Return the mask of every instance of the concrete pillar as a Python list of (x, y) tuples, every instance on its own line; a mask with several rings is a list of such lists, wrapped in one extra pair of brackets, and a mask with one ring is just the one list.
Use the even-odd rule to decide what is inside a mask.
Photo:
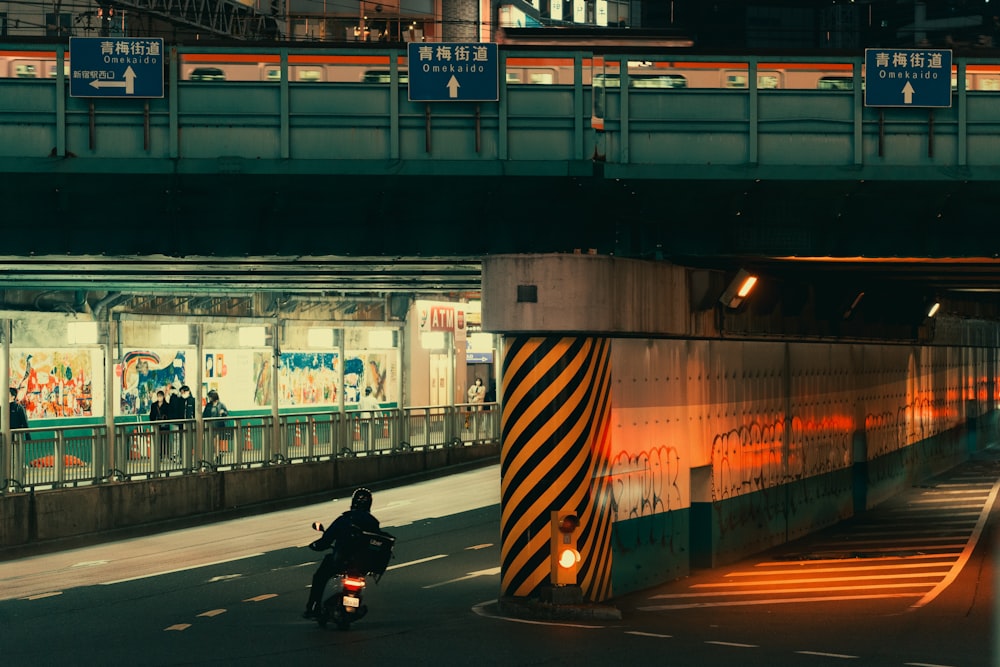
[(586, 599), (598, 601), (611, 597), (611, 524), (609, 504), (610, 414), (610, 342), (607, 338), (515, 336), (505, 339), (505, 356), (502, 421), (501, 479), (502, 493), (501, 542), (501, 594), (510, 597), (538, 597), (550, 582), (550, 512), (573, 511), (582, 521), (577, 546), (582, 558), (577, 581)]

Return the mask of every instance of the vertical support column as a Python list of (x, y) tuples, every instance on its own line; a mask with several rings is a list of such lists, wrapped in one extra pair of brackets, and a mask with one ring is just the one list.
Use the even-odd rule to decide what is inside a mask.
[(290, 106), (288, 52), (287, 48), (281, 48), (279, 57), (280, 67), (280, 99), (279, 142), (281, 159), (290, 159)]
[(65, 69), (66, 55), (64, 46), (60, 45), (56, 47), (56, 83), (55, 100), (56, 112), (55, 125), (56, 157), (66, 157), (66, 84)]
[(748, 131), (748, 163), (755, 165), (759, 162), (759, 116), (758, 81), (758, 62), (756, 58), (750, 58), (748, 62), (748, 110), (749, 114), (748, 119), (749, 124)]
[[(124, 451), (122, 447), (118, 447), (115, 429), (115, 383), (117, 379), (115, 371), (116, 364), (120, 359), (116, 352), (116, 343), (119, 339), (120, 320), (116, 317), (108, 316), (107, 322), (98, 324), (104, 326), (106, 333), (104, 352), (105, 357), (104, 364), (105, 399), (104, 403), (106, 440), (99, 446), (103, 446), (103, 453), (99, 459), (94, 462), (96, 475), (102, 471), (110, 475), (114, 469), (125, 469), (125, 460), (119, 460), (118, 451)], [(107, 314), (111, 315), (109, 307)]]
[(280, 408), (280, 381), (279, 374), (281, 363), (281, 335), (283, 330), (282, 321), (276, 318), (272, 324), (271, 369), (271, 385), (272, 403), (271, 408), (272, 428), (269, 446), (267, 442), (261, 443), (264, 448), (265, 460), (272, 460), (275, 453), (288, 454), (281, 437)]
[(578, 546), (582, 559), (578, 582), (586, 599), (600, 601), (611, 597), (611, 526), (609, 469), (610, 451), (610, 339), (594, 337), (547, 337), (513, 336), (505, 339), (503, 378), (501, 476), (501, 593), (508, 597), (537, 597), (550, 581), (550, 511), (555, 510), (575, 510), (580, 520)]
[[(3, 409), (2, 426), (2, 447), (0, 447), (0, 477), (3, 481), (0, 492), (5, 491), (9, 484), (9, 480), (14, 479), (13, 468), (13, 451), (11, 437), (10, 410), (8, 405)], [(0, 372), (5, 378), (5, 403), (9, 403), (10, 371), (10, 355), (12, 324), (10, 319), (2, 319), (2, 352), (0, 360)]]

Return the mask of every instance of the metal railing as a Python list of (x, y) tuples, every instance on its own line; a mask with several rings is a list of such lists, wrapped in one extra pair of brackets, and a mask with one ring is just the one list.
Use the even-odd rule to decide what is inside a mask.
[(10, 454), (0, 493), (83, 485), (256, 466), (413, 451), (423, 449), (462, 446), (499, 441), (500, 421), (497, 404), (465, 405), (383, 409), (368, 418), (360, 412), (319, 412), (279, 416), (276, 432), (272, 415), (234, 416), (213, 419), (123, 423), (115, 424), (111, 439), (104, 425), (30, 428), (12, 431)]

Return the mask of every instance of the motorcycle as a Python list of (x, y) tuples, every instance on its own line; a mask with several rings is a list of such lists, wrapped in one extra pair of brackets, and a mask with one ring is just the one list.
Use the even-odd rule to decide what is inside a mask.
[[(323, 628), (331, 621), (341, 630), (348, 630), (351, 624), (363, 618), (368, 612), (368, 607), (362, 602), (369, 575), (377, 582), (384, 573), (391, 558), (395, 540), (393, 536), (383, 531), (373, 532), (359, 530), (354, 547), (344, 559), (348, 564), (344, 571), (332, 577), (333, 593), (324, 600), (320, 613), (316, 618), (318, 625)], [(319, 532), (325, 531), (322, 523), (314, 522), (312, 527)]]

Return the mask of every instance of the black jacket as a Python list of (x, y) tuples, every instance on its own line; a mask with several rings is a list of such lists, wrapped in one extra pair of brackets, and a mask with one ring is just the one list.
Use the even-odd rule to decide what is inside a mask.
[(309, 545), (312, 550), (321, 551), (331, 547), (334, 549), (334, 555), (343, 557), (343, 549), (354, 547), (346, 544), (358, 528), (363, 531), (375, 532), (380, 530), (380, 523), (370, 512), (359, 510), (348, 510), (335, 520), (324, 532), (322, 537)]
[[(10, 401), (10, 429), (16, 429), (29, 428), (29, 425), (25, 408), (19, 403), (15, 401)], [(25, 433), (24, 436), (26, 440), (30, 440), (30, 434)]]

